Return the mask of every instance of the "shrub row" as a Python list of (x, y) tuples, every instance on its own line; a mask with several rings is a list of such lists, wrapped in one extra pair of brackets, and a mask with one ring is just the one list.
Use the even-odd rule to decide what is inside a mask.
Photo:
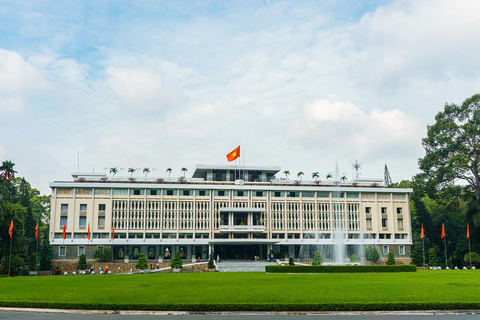
[(298, 266), (300, 265), (292, 266), (282, 266), (275, 265), (271, 266), (266, 266), (266, 273), (369, 273), (402, 272), (416, 272), (418, 268), (414, 265), (358, 265), (336, 266)]
[(65, 309), (88, 310), (130, 310), (153, 311), (190, 311), (203, 312), (226, 311), (394, 311), (417, 310), (455, 310), (480, 309), (480, 303), (412, 303), (407, 302), (395, 303), (343, 303), (321, 304), (288, 304), (283, 303), (271, 304), (190, 304), (127, 304), (72, 303), (50, 302), (10, 301), (0, 301), (0, 307), (33, 308)]

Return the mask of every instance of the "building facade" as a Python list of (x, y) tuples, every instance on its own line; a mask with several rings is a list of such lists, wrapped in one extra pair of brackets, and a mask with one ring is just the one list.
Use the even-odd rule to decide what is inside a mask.
[[(114, 261), (133, 262), (141, 252), (151, 261), (157, 261), (159, 257), (168, 261), (177, 250), (185, 260), (208, 259), (210, 253), (223, 259), (251, 259), (256, 256), (267, 260), (272, 253), (277, 257), (289, 256), (302, 260), (305, 246), (332, 248), (340, 240), (347, 248), (345, 255), (347, 262), (357, 247), (374, 246), (379, 249), (381, 261), (391, 250), (399, 261), (409, 264), (412, 239), (409, 199), (410, 189), (382, 187), (383, 180), (361, 179), (349, 181), (298, 181), (277, 179), (274, 175), (281, 171), (279, 167), (246, 167), (237, 171), (233, 166), (210, 166), (198, 165), (192, 178), (186, 179), (108, 177), (104, 174), (74, 173), (72, 181), (56, 181), (49, 184), (52, 189), (52, 203), (50, 225), (50, 240), (54, 250), (54, 260), (76, 260), (84, 252), (91, 259), (96, 249), (112, 248)], [(326, 252), (324, 259), (327, 263), (331, 257)]]

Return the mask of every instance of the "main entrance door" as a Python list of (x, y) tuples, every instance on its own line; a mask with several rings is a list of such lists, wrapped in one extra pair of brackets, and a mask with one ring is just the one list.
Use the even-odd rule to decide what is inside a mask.
[(242, 245), (229, 245), (223, 244), (221, 245), (214, 245), (214, 253), (215, 259), (217, 255), (223, 260), (254, 260), (255, 255), (256, 256), (263, 260), (267, 258), (267, 245), (258, 244)]

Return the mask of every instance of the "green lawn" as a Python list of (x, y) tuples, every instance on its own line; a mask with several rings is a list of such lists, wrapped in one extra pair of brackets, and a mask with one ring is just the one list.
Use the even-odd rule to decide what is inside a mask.
[(0, 278), (0, 306), (18, 306), (101, 309), (202, 310), (337, 310), (342, 309), (355, 310), (412, 309), (441, 309), (480, 308), (480, 271), (464, 270), (445, 270), (441, 271), (419, 271), (415, 273), (341, 274), (297, 274), (233, 273), (204, 273), (125, 275), (32, 277)]

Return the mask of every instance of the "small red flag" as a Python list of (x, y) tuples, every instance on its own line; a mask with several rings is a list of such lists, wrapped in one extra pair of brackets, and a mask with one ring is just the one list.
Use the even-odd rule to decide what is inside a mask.
[(12, 219), (9, 229), (8, 234), (9, 232), (10, 238), (11, 240), (13, 237), (13, 219)]
[(112, 229), (112, 239), (114, 239), (115, 228), (113, 224)]
[(442, 231), (441, 238), (443, 239), (445, 236), (445, 232), (444, 223), (442, 223)]
[(239, 157), (240, 157), (240, 146), (239, 146), (236, 148), (226, 156), (228, 161), (233, 161)]
[(90, 223), (88, 226), (88, 240), (90, 240)]
[(64, 224), (63, 227), (63, 238), (65, 241), (66, 237), (66, 224)]
[(424, 235), (424, 231), (423, 224), (422, 222), (421, 229), (421, 238), (422, 240), (425, 236)]
[(468, 240), (470, 236), (469, 231), (469, 223), (467, 223), (467, 238)]
[(35, 238), (37, 241), (38, 237), (38, 227), (39, 223), (37, 222), (35, 230)]

